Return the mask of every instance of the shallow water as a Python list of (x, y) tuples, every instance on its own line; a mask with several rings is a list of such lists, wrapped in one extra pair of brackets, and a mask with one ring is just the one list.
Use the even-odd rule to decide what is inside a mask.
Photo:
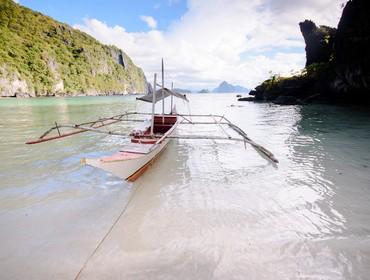
[[(31, 146), (22, 144), (27, 140), (39, 135), (56, 121), (60, 123), (74, 123), (117, 114), (126, 111), (150, 111), (150, 105), (136, 102), (134, 96), (116, 97), (91, 97), (0, 100), (0, 247), (0, 279), (73, 279), (113, 224), (118, 221), (98, 249), (89, 260), (80, 275), (80, 279), (329, 279), (367, 279), (370, 271), (370, 115), (367, 109), (330, 106), (276, 106), (267, 104), (237, 103), (234, 95), (189, 95), (192, 113), (215, 113), (224, 115), (244, 129), (252, 139), (270, 149), (281, 162), (276, 167), (259, 156), (253, 148), (238, 143), (204, 140), (174, 140), (149, 170), (136, 183), (126, 183), (104, 172), (81, 164), (80, 158), (98, 156), (116, 151), (126, 141), (118, 137), (87, 133), (62, 140)], [(185, 125), (177, 130), (179, 134), (220, 134), (218, 127)], [(179, 112), (188, 113), (188, 107), (180, 103), (176, 105)], [(112, 128), (128, 132), (133, 124), (128, 127), (118, 126)]]

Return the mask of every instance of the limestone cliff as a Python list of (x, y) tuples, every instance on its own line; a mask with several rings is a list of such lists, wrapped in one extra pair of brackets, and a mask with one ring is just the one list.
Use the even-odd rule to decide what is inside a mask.
[(312, 21), (307, 20), (299, 24), (306, 44), (306, 67), (299, 76), (287, 77), (275, 76), (267, 80), (257, 87), (250, 94), (255, 96), (256, 100), (272, 101), (278, 104), (303, 104), (311, 102), (340, 103), (349, 103), (370, 104), (370, 16), (370, 1), (364, 0), (350, 0), (345, 6), (337, 29), (324, 26), (317, 27)]
[(0, 0), (0, 97), (44, 96), (57, 95), (98, 95), (133, 93), (142, 93), (146, 91), (147, 84), (143, 71), (135, 65), (129, 57), (121, 50), (113, 46), (103, 45), (92, 37), (65, 24), (56, 21), (51, 18), (17, 4), (11, 0)]
[(336, 29), (325, 26), (321, 26), (317, 27), (315, 23), (309, 20), (305, 20), (304, 22), (299, 23), (300, 29), (305, 41), (306, 45), (306, 66), (310, 65), (314, 63), (318, 63), (329, 62), (330, 59), (333, 52), (333, 40), (336, 33)]

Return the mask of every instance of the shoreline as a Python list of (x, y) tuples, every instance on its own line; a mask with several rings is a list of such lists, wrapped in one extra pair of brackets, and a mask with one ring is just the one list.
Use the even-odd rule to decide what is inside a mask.
[(28, 99), (47, 98), (56, 98), (75, 97), (87, 97), (106, 96), (118, 96), (137, 95), (142, 95), (146, 93), (124, 93), (122, 94), (93, 94), (95, 95), (89, 94), (70, 94), (72, 95), (66, 94), (62, 94), (46, 95), (36, 96), (26, 95), (16, 96), (18, 95), (12, 96), (0, 96), (0, 100), (5, 99), (5, 100), (14, 99)]

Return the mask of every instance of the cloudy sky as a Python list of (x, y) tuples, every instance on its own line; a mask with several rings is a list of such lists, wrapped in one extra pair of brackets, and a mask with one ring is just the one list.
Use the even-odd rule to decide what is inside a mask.
[(192, 89), (215, 88), (222, 80), (252, 88), (268, 77), (273, 73), (288, 74), (303, 67), (305, 62), (304, 42), (299, 30), (298, 23), (305, 19), (311, 19), (319, 25), (337, 26), (345, 0), (157, 0), (128, 1), (110, 0), (72, 0), (59, 1), (45, 0), (19, 0), (21, 4), (44, 13), (88, 33), (104, 43), (116, 45), (127, 53), (138, 66), (142, 67), (148, 79), (152, 80), (153, 72), (160, 72), (160, 59), (164, 57), (167, 77), (166, 82), (174, 81), (176, 87)]

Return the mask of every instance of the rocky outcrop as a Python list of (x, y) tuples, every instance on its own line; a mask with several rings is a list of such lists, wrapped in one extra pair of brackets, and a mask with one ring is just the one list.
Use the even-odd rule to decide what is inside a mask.
[(305, 20), (304, 22), (299, 23), (300, 29), (305, 41), (306, 45), (306, 66), (310, 65), (314, 63), (325, 63), (329, 61), (333, 52), (333, 43), (336, 30), (337, 29), (324, 26), (317, 27), (315, 23), (309, 20)]
[(238, 101), (256, 101), (256, 98), (252, 96), (247, 96), (249, 97), (242, 97), (238, 98)]
[(26, 82), (17, 78), (12, 79), (10, 78), (6, 78), (2, 77), (1, 79), (0, 77), (0, 90), (2, 93), (2, 97), (22, 97), (26, 96), (28, 97), (32, 96), (29, 92), (31, 91), (29, 90)]
[(3, 66), (4, 67), (0, 67), (0, 93), (1, 93), (0, 97), (32, 97), (36, 96), (32, 89), (30, 89), (26, 81), (22, 79), (18, 72), (14, 71), (10, 71)]
[(312, 21), (307, 20), (299, 24), (306, 43), (306, 66), (301, 74), (291, 77), (273, 76), (254, 89), (250, 94), (255, 96), (256, 101), (271, 101), (277, 104), (304, 104), (313, 102), (326, 103), (347, 103), (370, 104), (370, 16), (370, 1), (360, 0), (350, 0), (345, 6), (337, 29), (324, 26), (317, 27)]

